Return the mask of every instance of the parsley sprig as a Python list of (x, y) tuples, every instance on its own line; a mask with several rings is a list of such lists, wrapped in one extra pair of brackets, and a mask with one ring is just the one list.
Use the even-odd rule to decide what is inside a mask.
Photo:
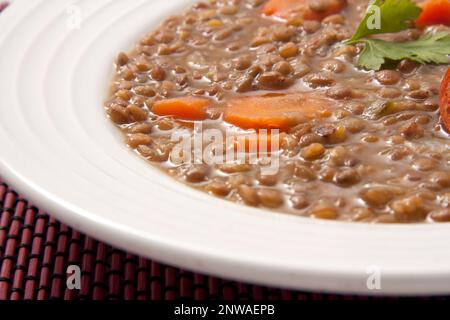
[[(429, 63), (443, 64), (450, 63), (450, 33), (446, 32), (441, 32), (433, 34), (427, 33), (418, 39), (413, 41), (401, 42), (392, 42), (376, 39), (367, 38), (368, 36), (376, 34), (393, 33), (408, 29), (421, 13), (421, 9), (411, 0), (375, 0), (368, 8), (367, 12), (352, 38), (346, 41), (347, 44), (354, 44), (360, 42), (364, 43), (365, 46), (358, 60), (358, 65), (367, 69), (379, 70), (382, 66), (388, 60), (398, 61), (404, 59), (409, 59), (422, 64)], [(376, 24), (377, 13), (379, 16), (378, 27)]]

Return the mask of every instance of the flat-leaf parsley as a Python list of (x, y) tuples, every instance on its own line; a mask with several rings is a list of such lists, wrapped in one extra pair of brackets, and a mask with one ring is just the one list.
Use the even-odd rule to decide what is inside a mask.
[[(429, 63), (443, 64), (450, 63), (450, 33), (446, 32), (440, 32), (435, 34), (429, 33), (425, 34), (417, 40), (404, 42), (392, 42), (376, 39), (369, 39), (367, 36), (378, 34), (398, 32), (409, 28), (414, 20), (420, 15), (421, 10), (415, 3), (410, 0), (375, 0), (369, 7), (367, 12), (354, 35), (345, 43), (352, 44), (363, 42), (365, 46), (358, 60), (358, 65), (367, 69), (379, 70), (387, 60), (398, 61), (404, 59), (409, 59), (422, 64)], [(369, 28), (369, 25), (374, 24), (372, 20), (377, 13), (377, 9), (381, 15), (379, 21), (379, 28)]]

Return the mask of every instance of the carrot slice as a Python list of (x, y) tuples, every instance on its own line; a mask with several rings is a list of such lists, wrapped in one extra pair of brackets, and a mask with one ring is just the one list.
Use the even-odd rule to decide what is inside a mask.
[(226, 107), (224, 114), (225, 121), (243, 129), (276, 129), (285, 130), (299, 123), (311, 120), (322, 116), (326, 110), (328, 110), (333, 101), (318, 96), (311, 93), (298, 93), (300, 94), (256, 96), (245, 97), (231, 100)]
[(449, 68), (446, 73), (442, 82), (440, 90), (440, 111), (441, 119), (443, 123), (446, 130), (450, 132), (450, 68)]
[(179, 98), (175, 98), (158, 101), (154, 104), (152, 108), (152, 112), (157, 115), (164, 116), (171, 116), (177, 119), (190, 120), (202, 120), (206, 119), (206, 108), (211, 105), (210, 100), (204, 98), (188, 97), (183, 97)]
[(421, 27), (438, 24), (450, 25), (450, 0), (428, 0), (418, 5), (423, 9), (419, 17), (416, 21), (416, 25)]
[(288, 18), (294, 14), (298, 14), (307, 20), (321, 20), (330, 15), (338, 13), (346, 6), (347, 2), (346, 0), (328, 0), (324, 2), (318, 2), (315, 0), (269, 0), (263, 8), (263, 13), (269, 16), (274, 15), (281, 18)]

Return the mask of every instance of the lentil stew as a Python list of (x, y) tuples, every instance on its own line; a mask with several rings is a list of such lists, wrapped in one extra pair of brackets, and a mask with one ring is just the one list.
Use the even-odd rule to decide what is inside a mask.
[[(345, 40), (351, 38), (366, 11), (367, 1), (359, 0), (274, 1), (254, 0), (212, 0), (197, 3), (183, 13), (168, 18), (160, 26), (143, 37), (129, 53), (119, 53), (109, 96), (105, 104), (107, 115), (126, 135), (126, 143), (140, 155), (175, 178), (210, 194), (242, 204), (318, 219), (381, 223), (450, 222), (450, 136), (440, 121), (439, 108), (441, 81), (449, 66), (445, 64), (422, 64), (406, 59), (391, 61), (378, 71), (364, 69), (356, 64), (364, 44), (346, 44)], [(237, 134), (263, 129), (279, 129), (278, 141), (279, 170), (273, 174), (263, 174), (264, 163), (176, 164), (170, 159), (176, 145), (171, 139), (174, 132), (185, 132), (193, 137), (197, 123), (222, 131), (231, 130)], [(449, 32), (450, 28), (442, 24), (381, 35), (380, 39), (398, 42), (416, 40), (426, 32)], [(295, 10), (288, 11), (284, 6), (291, 2), (299, 3)]]

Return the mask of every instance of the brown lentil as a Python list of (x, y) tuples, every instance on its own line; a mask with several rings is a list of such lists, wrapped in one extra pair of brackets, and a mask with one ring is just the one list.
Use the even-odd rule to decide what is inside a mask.
[(196, 183), (204, 181), (208, 175), (209, 169), (207, 166), (203, 165), (195, 165), (190, 168), (186, 171), (185, 176), (187, 181), (192, 183)]
[(377, 72), (375, 75), (375, 77), (380, 84), (387, 85), (391, 85), (395, 84), (399, 82), (401, 78), (401, 74), (398, 72), (394, 70), (384, 70)]
[(252, 187), (245, 185), (240, 185), (238, 188), (238, 192), (243, 201), (248, 205), (255, 206), (259, 205), (259, 198), (256, 190)]
[(274, 189), (270, 189), (262, 188), (264, 189), (259, 189), (257, 192), (258, 198), (259, 198), (262, 205), (269, 208), (276, 208), (280, 207), (283, 203), (284, 201), (283, 196), (279, 190)]
[(127, 144), (132, 148), (136, 148), (141, 145), (148, 145), (152, 142), (152, 138), (149, 135), (141, 133), (138, 133), (134, 134), (130, 134), (127, 139)]
[(301, 194), (296, 194), (292, 196), (290, 200), (291, 200), (293, 208), (301, 210), (307, 208), (309, 205), (308, 197), (306, 194), (300, 193)]
[(333, 220), (337, 218), (339, 214), (335, 208), (327, 207), (323, 207), (325, 208), (318, 207), (320, 208), (314, 208), (312, 212), (313, 217), (314, 217), (318, 219)]
[(286, 59), (289, 58), (296, 56), (298, 53), (298, 49), (296, 45), (294, 43), (290, 42), (280, 47), (279, 52), (280, 56)]

